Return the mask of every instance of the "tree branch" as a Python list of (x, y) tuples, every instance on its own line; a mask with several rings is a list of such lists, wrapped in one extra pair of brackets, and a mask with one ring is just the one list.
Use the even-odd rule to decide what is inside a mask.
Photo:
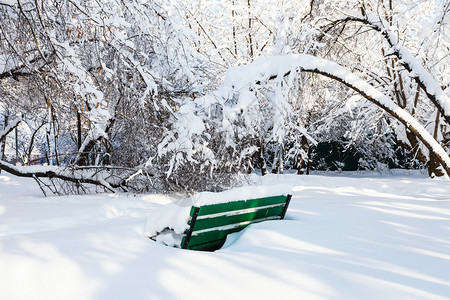
[[(342, 66), (327, 60), (304, 54), (287, 56), (271, 57), (272, 61), (268, 60), (261, 60), (242, 68), (248, 68), (253, 70), (254, 74), (260, 74), (258, 79), (253, 78), (249, 78), (245, 80), (237, 76), (241, 81), (239, 85), (245, 84), (250, 85), (253, 83), (259, 84), (265, 80), (269, 80), (281, 77), (287, 76), (293, 71), (302, 71), (320, 74), (335, 80), (344, 84), (387, 112), (404, 125), (409, 130), (414, 133), (421, 142), (430, 150), (430, 154), (436, 155), (437, 159), (449, 177), (450, 175), (450, 157), (440, 144), (433, 137), (414, 117), (405, 110), (400, 107), (392, 100), (365, 81), (354, 74), (349, 70)], [(236, 69), (243, 73), (243, 69)]]
[(18, 126), (23, 119), (23, 117), (19, 117), (14, 120), (5, 128), (1, 131), (0, 132), (0, 141), (1, 141), (6, 138), (7, 135)]
[(337, 20), (327, 25), (323, 30), (324, 34), (326, 33), (334, 27), (342, 23), (355, 22), (361, 23), (368, 26), (381, 34), (390, 46), (392, 51), (391, 55), (395, 55), (400, 60), (400, 64), (410, 73), (412, 78), (416, 81), (427, 96), (440, 112), (447, 124), (450, 124), (450, 100), (436, 80), (410, 52), (406, 47), (399, 45), (397, 37), (392, 34), (389, 28), (389, 25), (380, 18), (377, 18), (375, 13), (366, 11), (362, 17), (357, 17), (351, 16)]

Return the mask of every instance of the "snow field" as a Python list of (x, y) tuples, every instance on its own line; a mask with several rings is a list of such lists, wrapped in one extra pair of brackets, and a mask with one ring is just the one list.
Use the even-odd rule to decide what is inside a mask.
[(259, 223), (231, 236), (224, 248), (213, 253), (182, 250), (165, 246), (151, 241), (144, 236), (146, 220), (153, 210), (180, 198), (173, 195), (111, 195), (52, 197), (44, 198), (32, 180), (16, 178), (2, 173), (0, 179), (0, 299), (288, 299), (450, 299), (450, 182), (442, 179), (430, 179), (419, 173), (396, 172), (392, 175), (362, 174), (345, 173), (341, 175), (327, 174), (306, 176), (284, 175), (254, 176), (253, 180), (260, 185), (266, 186), (283, 183), (292, 187), (293, 197), (285, 220)]

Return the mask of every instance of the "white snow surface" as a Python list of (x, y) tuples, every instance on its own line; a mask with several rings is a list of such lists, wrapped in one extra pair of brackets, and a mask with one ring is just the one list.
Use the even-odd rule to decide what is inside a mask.
[(258, 186), (284, 184), (290, 186), (293, 196), (285, 220), (268, 221), (252, 225), (239, 233), (231, 235), (223, 248), (215, 252), (190, 251), (161, 245), (144, 236), (146, 219), (155, 210), (179, 199), (174, 195), (117, 195), (111, 194), (56, 197), (43, 197), (33, 180), (17, 178), (4, 173), (0, 174), (0, 299), (263, 299), (450, 299), (450, 181), (442, 179), (430, 179), (420, 172), (397, 171), (387, 175), (372, 173), (324, 173), (307, 176), (285, 175), (252, 176)]

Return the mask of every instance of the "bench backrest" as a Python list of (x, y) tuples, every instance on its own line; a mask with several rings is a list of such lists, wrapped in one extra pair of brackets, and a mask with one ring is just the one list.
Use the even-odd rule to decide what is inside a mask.
[(270, 197), (216, 204), (197, 207), (193, 206), (190, 212), (191, 218), (189, 222), (190, 228), (186, 231), (181, 243), (182, 249), (213, 251), (222, 247), (228, 234), (240, 231), (250, 224), (267, 220), (279, 219), (283, 219), (286, 213), (291, 197), (291, 195), (284, 195)]

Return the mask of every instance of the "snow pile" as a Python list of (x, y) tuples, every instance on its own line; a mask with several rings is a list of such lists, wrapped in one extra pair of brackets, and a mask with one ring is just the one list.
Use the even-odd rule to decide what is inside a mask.
[(189, 228), (188, 223), (190, 216), (190, 211), (192, 206), (199, 206), (245, 200), (282, 195), (286, 195), (291, 193), (291, 186), (281, 184), (280, 185), (258, 186), (245, 186), (218, 193), (208, 192), (202, 192), (181, 200), (160, 207), (152, 212), (147, 221), (145, 236), (149, 237), (153, 237), (157, 235), (156, 241), (170, 246), (179, 246), (184, 235), (185, 230)]

